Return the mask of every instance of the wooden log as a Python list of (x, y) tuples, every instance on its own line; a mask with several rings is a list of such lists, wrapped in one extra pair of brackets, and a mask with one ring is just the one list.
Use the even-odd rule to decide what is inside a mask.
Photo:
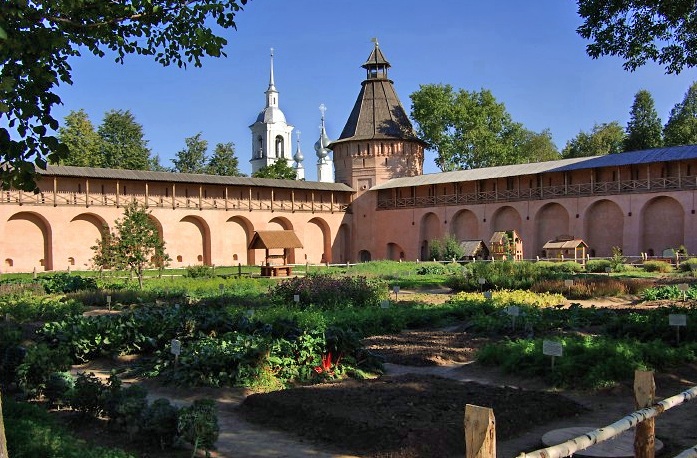
[[(655, 418), (648, 418), (640, 423), (636, 427), (634, 443), (634, 454), (635, 458), (655, 458)], [(635, 407), (639, 409), (650, 407), (653, 405), (655, 398), (655, 385), (653, 371), (635, 371), (634, 387)]]
[(466, 458), (496, 458), (496, 444), (495, 421), (493, 409), (467, 404), (465, 410), (465, 418), (464, 422), (465, 434), (465, 454)]

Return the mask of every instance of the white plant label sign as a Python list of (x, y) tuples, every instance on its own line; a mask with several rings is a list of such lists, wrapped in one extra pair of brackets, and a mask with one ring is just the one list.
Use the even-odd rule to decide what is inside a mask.
[(563, 348), (561, 342), (549, 340), (543, 340), (543, 354), (548, 356), (561, 357), (563, 354)]
[(685, 326), (687, 325), (687, 321), (686, 316), (685, 314), (669, 314), (669, 318), (668, 316), (670, 326)]
[(176, 356), (179, 356), (181, 353), (181, 341), (177, 339), (172, 339), (170, 345), (171, 343), (171, 353)]

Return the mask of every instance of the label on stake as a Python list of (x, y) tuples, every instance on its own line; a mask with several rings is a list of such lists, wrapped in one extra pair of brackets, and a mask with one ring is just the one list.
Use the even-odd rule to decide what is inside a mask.
[(543, 340), (543, 354), (548, 356), (552, 356), (561, 357), (563, 354), (563, 348), (561, 342), (549, 340)]

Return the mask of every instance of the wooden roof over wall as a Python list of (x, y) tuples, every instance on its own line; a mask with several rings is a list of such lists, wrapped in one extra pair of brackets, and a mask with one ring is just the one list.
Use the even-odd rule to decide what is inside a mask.
[(272, 230), (268, 231), (256, 231), (249, 245), (249, 249), (274, 249), (297, 248), (303, 248), (303, 246), (299, 239), (293, 230)]

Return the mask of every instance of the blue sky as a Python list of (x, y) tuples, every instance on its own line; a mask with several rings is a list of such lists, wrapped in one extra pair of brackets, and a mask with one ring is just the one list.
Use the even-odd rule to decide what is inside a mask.
[[(390, 75), (406, 111), (410, 111), (410, 96), (421, 84), (442, 83), (471, 91), (490, 90), (499, 102), (503, 102), (515, 121), (536, 132), (549, 128), (559, 149), (582, 130), (590, 131), (594, 124), (615, 120), (625, 127), (635, 93), (642, 88), (651, 92), (663, 124), (697, 76), (697, 69), (689, 69), (678, 75), (666, 75), (661, 67), (652, 63), (632, 73), (623, 71), (620, 59), (609, 57), (593, 60), (585, 54), (586, 42), (574, 32), (581, 23), (572, 0), (543, 0), (524, 2), (517, 0), (488, 1), (411, 0), (389, 1), (251, 0), (237, 16), (237, 29), (221, 32), (228, 39), (227, 58), (207, 58), (202, 68), (164, 68), (147, 57), (128, 56), (124, 65), (117, 64), (108, 56), (100, 59), (87, 54), (72, 61), (74, 85), (58, 88), (64, 104), (53, 111), (60, 121), (72, 110), (85, 109), (95, 126), (100, 123), (105, 112), (112, 109), (130, 110), (142, 126), (153, 153), (159, 154), (165, 167), (184, 145), (184, 139), (200, 132), (209, 143), (209, 153), (218, 142), (234, 142), (243, 173), (250, 174), (251, 134), (248, 127), (264, 107), (269, 71), (269, 48), (275, 48), (275, 80), (281, 108), (290, 124), (300, 131), (307, 180), (317, 179), (313, 146), (319, 135), (320, 103), (325, 104), (328, 136), (338, 138), (358, 95), (366, 71), (360, 67), (372, 50), (371, 38), (376, 36), (385, 55), (392, 65)], [(437, 172), (433, 154), (427, 154), (424, 166), (425, 173)]]

